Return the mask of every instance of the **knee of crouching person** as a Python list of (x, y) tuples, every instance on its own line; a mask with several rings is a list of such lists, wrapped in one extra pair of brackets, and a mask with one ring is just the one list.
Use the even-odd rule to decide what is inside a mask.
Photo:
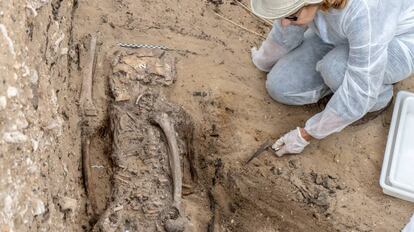
[(277, 73), (273, 72), (270, 72), (267, 76), (266, 85), (266, 89), (271, 98), (276, 101), (280, 103), (286, 104), (290, 104), (290, 103), (287, 90), (284, 85), (280, 78), (278, 78)]
[(346, 45), (342, 45), (337, 47), (332, 50), (319, 61), (316, 66), (316, 70), (320, 73), (323, 79), (325, 84), (334, 92), (342, 85), (347, 67), (347, 64), (349, 49)]
[(337, 70), (338, 66), (338, 65), (333, 63), (333, 62), (326, 58), (324, 58), (318, 62), (316, 66), (316, 70), (320, 73), (324, 82), (331, 90), (331, 91), (335, 92), (340, 86), (344, 77), (344, 73), (342, 74)]

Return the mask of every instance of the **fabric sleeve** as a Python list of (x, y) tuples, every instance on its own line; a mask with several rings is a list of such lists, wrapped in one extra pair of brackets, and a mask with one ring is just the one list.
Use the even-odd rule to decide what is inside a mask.
[(273, 28), (269, 34), (268, 39), (270, 39), (275, 42), (279, 45), (283, 47), (288, 53), (297, 47), (303, 42), (304, 38), (304, 34), (307, 28), (302, 26), (291, 25), (284, 27), (281, 24), (280, 20), (275, 20), (273, 24)]
[(379, 36), (373, 29), (369, 8), (366, 5), (352, 10), (345, 15), (342, 24), (342, 28), (344, 33), (347, 37), (350, 46), (346, 72), (342, 84), (330, 100), (325, 109), (308, 120), (304, 128), (309, 134), (318, 139), (323, 138), (333, 133), (338, 132), (347, 126), (361, 118), (373, 107), (377, 100), (383, 81), (385, 69), (387, 61), (387, 43), (380, 42)]

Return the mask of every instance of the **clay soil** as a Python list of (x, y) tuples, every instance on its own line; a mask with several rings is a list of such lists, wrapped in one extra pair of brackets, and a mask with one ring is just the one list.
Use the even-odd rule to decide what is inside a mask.
[[(400, 231), (414, 211), (414, 204), (384, 195), (379, 185), (379, 179), (389, 126), (391, 119), (392, 107), (379, 117), (363, 125), (346, 129), (323, 140), (313, 142), (302, 154), (278, 158), (267, 152), (247, 166), (242, 165), (263, 142), (304, 124), (307, 119), (320, 110), (318, 106), (300, 107), (287, 106), (274, 102), (267, 94), (265, 88), (266, 74), (255, 69), (250, 59), (250, 48), (259, 45), (263, 38), (240, 29), (216, 16), (217, 12), (245, 27), (264, 35), (269, 32), (270, 27), (254, 17), (233, 1), (151, 0), (66, 0), (17, 0), (0, 2), (0, 146), (0, 231), (90, 231), (95, 221), (88, 212), (87, 198), (83, 183), (81, 157), (81, 128), (78, 102), (82, 78), (88, 63), (88, 48), (91, 33), (98, 35), (98, 57), (93, 89), (93, 98), (98, 110), (98, 130), (91, 142), (92, 170), (99, 214), (109, 205), (112, 182), (113, 166), (110, 158), (112, 138), (109, 128), (108, 106), (112, 99), (109, 88), (110, 66), (115, 51), (122, 50), (117, 43), (160, 44), (171, 48), (168, 52), (176, 58), (177, 81), (165, 91), (168, 99), (183, 108), (191, 116), (195, 129), (194, 140), (195, 162), (198, 178), (190, 192), (185, 192), (183, 203), (187, 218), (192, 222), (195, 231), (387, 231)], [(396, 86), (395, 90), (414, 90), (414, 80), (408, 79)]]

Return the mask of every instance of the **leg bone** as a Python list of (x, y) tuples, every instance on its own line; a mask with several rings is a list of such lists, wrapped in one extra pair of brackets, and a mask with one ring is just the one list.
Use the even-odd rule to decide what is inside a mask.
[(181, 207), (182, 185), (182, 175), (181, 171), (179, 153), (176, 135), (176, 132), (173, 125), (171, 121), (166, 113), (162, 113), (159, 115), (157, 115), (152, 118), (153, 121), (160, 126), (167, 139), (168, 144), (169, 148), (169, 161), (172, 174), (173, 184), (174, 188), (173, 189), (173, 198), (174, 206), (178, 209), (180, 213)]
[(83, 115), (90, 116), (95, 116), (96, 114), (95, 109), (92, 98), (92, 92), (93, 76), (95, 71), (96, 57), (96, 44), (97, 40), (96, 36), (93, 35), (90, 43), (89, 60), (88, 69), (83, 78), (82, 83), (82, 88), (80, 97), (80, 101), (79, 101), (82, 112)]

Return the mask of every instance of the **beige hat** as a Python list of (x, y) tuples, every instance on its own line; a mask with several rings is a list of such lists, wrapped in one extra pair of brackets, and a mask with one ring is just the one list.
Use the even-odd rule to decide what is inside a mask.
[(310, 4), (315, 4), (320, 3), (324, 0), (251, 0), (251, 6), (253, 13), (260, 17), (268, 19), (273, 19), (282, 18), (293, 14), (303, 7)]

